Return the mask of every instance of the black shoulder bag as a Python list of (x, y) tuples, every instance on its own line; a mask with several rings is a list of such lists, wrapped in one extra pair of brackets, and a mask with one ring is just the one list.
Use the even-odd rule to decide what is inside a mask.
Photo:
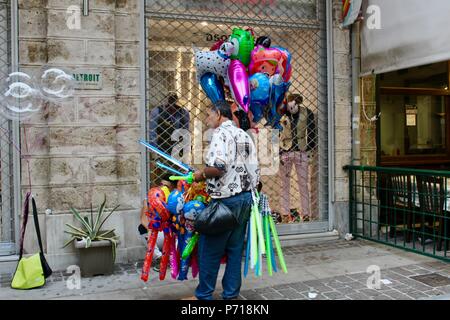
[[(235, 229), (239, 224), (239, 218), (219, 199), (214, 199), (209, 206), (204, 209), (197, 217), (194, 224), (195, 226), (195, 230), (201, 234), (212, 235), (223, 233)], [(236, 152), (238, 152), (237, 141), (235, 137), (228, 131), (233, 138), (235, 142)]]

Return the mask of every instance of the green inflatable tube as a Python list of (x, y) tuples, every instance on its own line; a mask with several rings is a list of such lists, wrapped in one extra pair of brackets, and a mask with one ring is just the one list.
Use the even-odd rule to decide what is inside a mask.
[(183, 251), (182, 255), (182, 259), (187, 259), (191, 254), (197, 243), (199, 239), (199, 234), (197, 233), (195, 233), (190, 240)]
[(266, 253), (268, 269), (268, 272), (269, 276), (272, 276), (273, 274), (272, 260), (272, 256), (270, 248), (270, 243), (271, 239), (269, 221), (268, 222), (268, 217), (266, 214), (263, 218), (263, 222), (265, 231), (266, 243), (266, 249), (267, 247)]
[(265, 254), (266, 249), (265, 251), (264, 231), (262, 221), (261, 214), (259, 211), (258, 207), (256, 207), (256, 214), (258, 234), (259, 243), (260, 247), (259, 248), (261, 253), (264, 254)]
[(287, 273), (287, 269), (282, 251), (280, 243), (276, 229), (273, 219), (269, 219), (271, 229), (274, 239), (278, 257), (279, 257), (281, 267), (284, 273)]
[(253, 205), (251, 213), (251, 269), (255, 268), (258, 257), (257, 238), (256, 223), (256, 219), (255, 208)]

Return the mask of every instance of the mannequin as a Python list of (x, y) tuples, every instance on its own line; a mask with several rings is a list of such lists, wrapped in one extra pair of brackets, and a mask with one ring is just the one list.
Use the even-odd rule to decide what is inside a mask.
[(283, 190), (281, 197), (282, 206), (281, 211), (283, 222), (292, 222), (290, 211), (290, 187), (292, 166), (294, 165), (297, 175), (298, 185), (301, 201), (301, 216), (303, 221), (307, 221), (311, 217), (310, 204), (310, 191), (308, 186), (309, 180), (309, 160), (311, 152), (316, 148), (316, 128), (314, 114), (311, 110), (303, 106), (303, 97), (298, 94), (291, 94), (288, 98), (287, 108), (286, 113), (281, 120), (281, 124), (283, 127), (280, 138), (280, 160), (281, 190)]

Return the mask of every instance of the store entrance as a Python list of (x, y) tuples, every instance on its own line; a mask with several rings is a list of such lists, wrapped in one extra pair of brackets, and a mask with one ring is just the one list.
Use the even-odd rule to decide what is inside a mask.
[[(183, 0), (179, 1), (146, 1), (146, 107), (147, 139), (165, 148), (184, 162), (198, 168), (203, 166), (203, 155), (206, 150), (210, 133), (204, 121), (206, 117), (206, 108), (210, 101), (197, 80), (194, 55), (194, 50), (210, 50), (218, 40), (227, 40), (234, 28), (251, 28), (256, 37), (263, 36), (269, 37), (273, 46), (278, 46), (288, 49), (292, 56), (292, 71), (291, 84), (288, 94), (296, 94), (300, 99), (298, 117), (293, 114), (281, 119), (282, 131), (264, 125), (264, 119), (258, 124), (257, 141), (262, 174), (263, 192), (268, 195), (273, 216), (277, 221), (280, 234), (292, 234), (329, 231), (328, 217), (327, 166), (327, 88), (325, 0), (285, 1), (204, 1)], [(148, 187), (155, 185), (168, 173), (156, 167), (152, 157), (148, 154)], [(303, 144), (303, 149), (292, 149), (288, 139), (294, 125), (298, 127)], [(165, 108), (171, 98), (176, 96), (179, 109), (168, 113)]]

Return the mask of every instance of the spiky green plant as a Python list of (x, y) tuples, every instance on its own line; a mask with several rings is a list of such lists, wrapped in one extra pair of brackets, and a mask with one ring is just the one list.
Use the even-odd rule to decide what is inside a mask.
[(65, 243), (64, 248), (66, 247), (76, 240), (84, 240), (86, 244), (86, 248), (90, 247), (92, 241), (98, 241), (105, 240), (110, 242), (113, 250), (113, 261), (115, 261), (116, 255), (116, 248), (118, 243), (119, 237), (114, 234), (115, 229), (111, 230), (100, 230), (106, 221), (119, 206), (117, 206), (105, 215), (106, 195), (105, 195), (103, 203), (101, 204), (95, 217), (94, 216), (91, 204), (91, 210), (90, 217), (87, 216), (83, 218), (77, 210), (73, 208), (70, 209), (74, 216), (81, 226), (77, 227), (67, 224), (65, 225), (69, 228), (63, 232), (72, 236), (71, 239)]

